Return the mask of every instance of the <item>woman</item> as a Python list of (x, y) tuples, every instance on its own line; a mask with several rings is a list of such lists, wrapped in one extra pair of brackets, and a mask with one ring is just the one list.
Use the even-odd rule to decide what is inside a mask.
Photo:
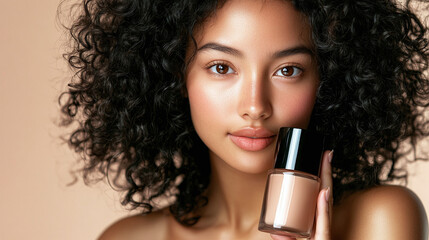
[(78, 72), (65, 96), (69, 96), (63, 106), (66, 124), (76, 119), (81, 123), (70, 139), (71, 147), (84, 154), (85, 164), (83, 171), (85, 179), (91, 179), (91, 173), (98, 172), (126, 190), (123, 203), (142, 208), (144, 214), (123, 219), (109, 227), (99, 239), (292, 239), (285, 236), (270, 235), (257, 230), (267, 171), (272, 168), (277, 132), (283, 126), (305, 128), (318, 131), (330, 136), (333, 151), (325, 152), (322, 165), (322, 182), (317, 202), (316, 222), (312, 239), (427, 239), (427, 217), (420, 201), (412, 192), (403, 187), (383, 185), (384, 181), (403, 178), (394, 166), (402, 153), (399, 149), (400, 143), (428, 135), (423, 126), (428, 122), (421, 118), (428, 94), (428, 79), (423, 73), (428, 63), (426, 29), (409, 9), (402, 10), (390, 1), (318, 1), (244, 0), (179, 2), (147, 1), (87, 1), (84, 10), (71, 28), (75, 44), (68, 56), (69, 62)]

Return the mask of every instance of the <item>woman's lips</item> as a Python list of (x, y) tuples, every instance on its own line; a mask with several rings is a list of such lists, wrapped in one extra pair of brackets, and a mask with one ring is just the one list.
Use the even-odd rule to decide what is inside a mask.
[(270, 145), (275, 139), (275, 134), (265, 129), (261, 128), (245, 128), (228, 134), (228, 135), (232, 142), (240, 148), (246, 151), (259, 151), (264, 149)]

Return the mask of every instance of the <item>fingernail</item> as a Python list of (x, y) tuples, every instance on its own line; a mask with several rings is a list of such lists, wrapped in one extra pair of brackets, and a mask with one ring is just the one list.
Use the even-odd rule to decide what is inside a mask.
[(325, 198), (326, 202), (329, 202), (330, 192), (330, 188), (329, 186), (325, 192)]
[(328, 162), (331, 163), (332, 162), (334, 150), (331, 150), (328, 155)]

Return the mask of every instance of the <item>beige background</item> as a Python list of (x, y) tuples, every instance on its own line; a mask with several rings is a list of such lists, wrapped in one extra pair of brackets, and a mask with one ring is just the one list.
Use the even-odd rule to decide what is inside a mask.
[[(102, 230), (116, 219), (129, 213), (118, 204), (118, 195), (101, 184), (91, 188), (84, 186), (81, 182), (68, 188), (67, 184), (71, 179), (68, 171), (76, 157), (58, 138), (65, 131), (54, 124), (58, 121), (58, 112), (57, 95), (64, 87), (69, 75), (61, 56), (61, 29), (55, 19), (58, 0), (24, 0), (18, 1), (0, 0), (0, 117), (0, 214), (0, 239), (12, 240), (17, 239), (95, 239)], [(421, 163), (408, 166), (411, 174), (409, 185), (421, 198), (427, 210), (429, 207), (429, 191), (425, 188), (429, 181), (429, 163)]]

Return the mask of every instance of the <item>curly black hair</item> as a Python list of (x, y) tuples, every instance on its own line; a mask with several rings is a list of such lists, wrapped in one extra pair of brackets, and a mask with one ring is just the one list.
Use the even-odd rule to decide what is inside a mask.
[[(72, 49), (64, 55), (76, 73), (60, 98), (64, 126), (77, 122), (78, 126), (68, 138), (69, 143), (75, 151), (82, 154), (84, 162), (83, 176), (86, 181), (93, 179), (95, 172), (109, 178), (112, 173), (126, 178), (124, 204), (141, 208), (145, 214), (156, 210), (158, 200), (164, 196), (174, 197), (169, 210), (181, 224), (194, 225), (198, 220), (197, 211), (209, 201), (204, 195), (210, 179), (210, 166), (207, 149), (194, 130), (190, 116), (189, 104), (183, 93), (185, 88), (184, 71), (186, 67), (185, 51), (193, 41), (194, 28), (222, 6), (220, 1), (108, 0), (84, 0), (80, 7), (81, 11), (68, 29), (71, 35)], [(305, 15), (310, 24), (319, 68), (320, 84), (312, 118), (309, 128), (330, 135), (335, 153), (333, 163), (335, 198), (337, 202), (347, 191), (355, 191), (407, 176), (397, 171), (396, 163), (405, 153), (399, 149), (406, 140), (414, 146), (418, 138), (428, 135), (428, 123), (423, 114), (428, 105), (429, 81), (424, 72), (428, 67), (428, 41), (426, 37), (427, 28), (411, 10), (409, 2), (402, 6), (390, 0), (292, 0), (297, 9)]]

